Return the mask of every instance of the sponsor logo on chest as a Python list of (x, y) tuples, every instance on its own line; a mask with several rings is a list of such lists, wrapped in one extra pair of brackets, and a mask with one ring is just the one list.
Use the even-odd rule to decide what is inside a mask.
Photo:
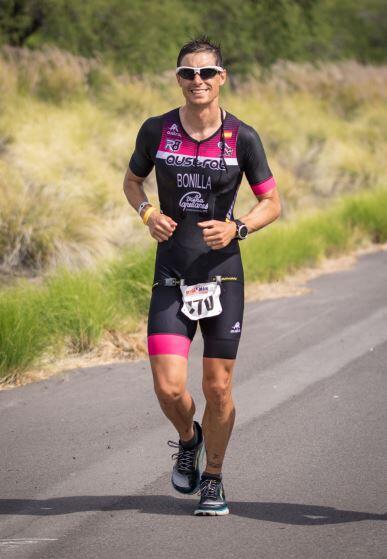
[(179, 131), (178, 125), (174, 123), (169, 127), (169, 128), (166, 133), (167, 133), (167, 135), (177, 136), (181, 136), (181, 134)]
[(196, 158), (193, 156), (176, 155), (170, 154), (165, 159), (165, 161), (168, 166), (187, 167), (193, 166), (217, 170), (225, 171), (226, 167), (225, 162), (218, 158), (208, 158), (200, 157)]
[(181, 197), (179, 202), (179, 206), (186, 211), (207, 212), (208, 208), (208, 204), (202, 197), (201, 193), (193, 191), (194, 192), (189, 192), (185, 194)]
[(182, 140), (174, 139), (167, 138), (165, 144), (165, 150), (175, 152), (179, 151), (180, 148), (182, 143)]
[[(232, 155), (233, 151), (233, 149), (234, 148), (230, 147), (225, 141), (223, 151), (224, 151), (224, 155), (228, 157)], [(222, 143), (221, 141), (217, 144), (219, 148), (220, 149), (222, 150)]]

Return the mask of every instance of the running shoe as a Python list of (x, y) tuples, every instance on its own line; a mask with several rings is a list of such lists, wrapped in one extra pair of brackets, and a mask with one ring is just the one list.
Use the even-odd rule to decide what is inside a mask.
[(198, 492), (201, 496), (199, 504), (197, 508), (194, 512), (194, 515), (225, 515), (229, 514), (229, 510), (226, 499), (222, 481), (215, 479), (206, 479), (200, 482), (200, 488)]
[(172, 455), (172, 459), (176, 460), (172, 473), (171, 480), (172, 485), (178, 492), (186, 494), (192, 494), (198, 491), (200, 484), (201, 475), (203, 471), (204, 455), (205, 452), (204, 441), (201, 427), (199, 423), (195, 421), (198, 434), (198, 443), (194, 448), (189, 450), (185, 449), (180, 442), (168, 441), (169, 446), (180, 449)]

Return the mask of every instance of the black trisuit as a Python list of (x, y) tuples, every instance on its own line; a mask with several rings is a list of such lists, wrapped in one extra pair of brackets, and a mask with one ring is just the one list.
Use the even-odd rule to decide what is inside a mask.
[[(203, 239), (203, 231), (196, 223), (201, 221), (233, 219), (233, 210), (239, 186), (244, 172), (255, 195), (260, 195), (274, 188), (276, 184), (269, 167), (261, 141), (255, 130), (227, 112), (221, 127), (207, 139), (198, 141), (188, 135), (181, 124), (178, 107), (160, 116), (147, 119), (139, 131), (134, 152), (129, 163), (130, 170), (139, 177), (146, 177), (155, 165), (160, 210), (178, 223), (173, 235), (166, 241), (158, 243), (155, 266), (154, 283), (161, 283), (164, 278), (184, 278), (187, 285), (212, 280), (218, 275), (238, 280), (222, 282), (220, 299), (223, 309), (220, 315), (199, 320), (204, 342), (204, 356), (232, 359), (236, 357), (242, 327), (244, 300), (244, 279), (238, 239), (234, 239), (225, 248), (214, 250), (207, 246)], [(181, 311), (182, 298), (179, 286), (170, 287), (159, 285), (153, 288), (148, 320), (148, 347), (150, 355), (161, 354), (175, 354), (187, 357), (190, 344), (196, 331), (197, 322), (186, 317)]]

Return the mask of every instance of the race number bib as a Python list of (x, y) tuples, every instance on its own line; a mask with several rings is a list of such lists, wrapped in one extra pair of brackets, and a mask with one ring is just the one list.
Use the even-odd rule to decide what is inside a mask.
[(188, 286), (180, 285), (180, 287), (182, 294), (182, 311), (186, 316), (192, 320), (197, 320), (202, 318), (206, 318), (218, 315), (222, 312), (220, 300), (221, 287), (220, 282), (208, 282)]

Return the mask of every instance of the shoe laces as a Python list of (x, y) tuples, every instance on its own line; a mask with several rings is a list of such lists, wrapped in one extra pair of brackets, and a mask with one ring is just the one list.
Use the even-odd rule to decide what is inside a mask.
[(197, 494), (204, 498), (217, 499), (217, 488), (219, 483), (220, 485), (221, 481), (222, 480), (212, 479), (206, 479), (202, 481), (201, 481), (199, 490), (198, 490)]
[(167, 444), (174, 448), (179, 448), (179, 451), (173, 454), (170, 458), (177, 460), (177, 471), (184, 473), (192, 473), (194, 463), (196, 448), (195, 446), (193, 449), (185, 449), (181, 444), (174, 441), (169, 440)]

